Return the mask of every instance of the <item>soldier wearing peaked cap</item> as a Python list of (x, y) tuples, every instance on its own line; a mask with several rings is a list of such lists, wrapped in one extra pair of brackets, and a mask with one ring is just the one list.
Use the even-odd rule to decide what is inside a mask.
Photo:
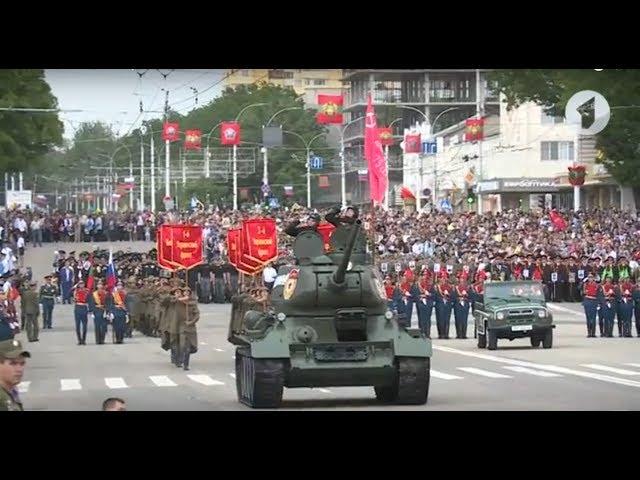
[(25, 359), (31, 356), (29, 352), (24, 350), (20, 341), (15, 339), (0, 341), (0, 411), (23, 411), (23, 406), (18, 394), (17, 386), (21, 383), (23, 377), (26, 361)]

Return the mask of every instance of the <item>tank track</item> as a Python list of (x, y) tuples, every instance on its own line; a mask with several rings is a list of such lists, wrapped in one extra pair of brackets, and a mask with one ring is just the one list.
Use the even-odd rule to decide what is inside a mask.
[(394, 385), (381, 387), (374, 387), (377, 399), (382, 402), (411, 405), (427, 404), (430, 381), (430, 358), (414, 357), (399, 357), (396, 362), (397, 375)]
[(280, 406), (282, 400), (285, 376), (285, 361), (278, 359), (258, 359), (250, 357), (250, 349), (245, 347), (236, 348), (235, 366), (236, 370), (236, 387), (239, 402), (253, 408), (276, 408)]

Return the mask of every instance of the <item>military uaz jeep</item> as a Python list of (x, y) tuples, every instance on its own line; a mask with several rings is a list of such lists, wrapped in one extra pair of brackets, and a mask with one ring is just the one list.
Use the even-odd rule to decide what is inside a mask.
[(473, 314), (476, 334), (479, 348), (487, 348), (494, 351), (497, 347), (498, 339), (507, 339), (512, 340), (529, 336), (532, 347), (539, 347), (541, 343), (544, 348), (552, 348), (554, 324), (552, 314), (547, 308), (541, 283), (532, 281), (485, 282), (483, 297), (475, 302), (475, 306)]

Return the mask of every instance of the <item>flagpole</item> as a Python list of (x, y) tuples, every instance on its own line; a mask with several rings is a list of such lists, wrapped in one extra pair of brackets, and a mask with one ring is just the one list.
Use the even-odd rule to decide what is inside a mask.
[(385, 194), (384, 205), (385, 210), (388, 210), (389, 206), (390, 185), (389, 178), (389, 145), (385, 145), (384, 147), (385, 163), (387, 182), (387, 186)]
[[(478, 140), (478, 153), (479, 173), (478, 171), (477, 194), (478, 214), (483, 214), (483, 200), (481, 190), (481, 184), (483, 177), (482, 139), (483, 133)], [(482, 99), (480, 74), (480, 70), (476, 68), (476, 117), (479, 121), (482, 117)]]
[(141, 154), (140, 163), (140, 200), (138, 208), (138, 211), (144, 211), (144, 146), (143, 137), (141, 133), (140, 156)]
[(170, 141), (165, 139), (165, 197), (170, 197)]
[(150, 186), (151, 190), (150, 194), (151, 198), (150, 199), (151, 210), (154, 214), (156, 210), (156, 204), (155, 175), (156, 175), (155, 168), (154, 143), (153, 132), (151, 132), (150, 149), (150, 160), (151, 178), (151, 182)]

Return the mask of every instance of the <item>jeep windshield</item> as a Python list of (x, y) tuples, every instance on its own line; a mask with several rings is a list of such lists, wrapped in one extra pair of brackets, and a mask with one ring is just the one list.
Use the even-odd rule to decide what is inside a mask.
[(539, 302), (544, 300), (544, 296), (541, 285), (537, 284), (520, 284), (498, 283), (485, 284), (484, 300), (486, 304), (504, 303)]

